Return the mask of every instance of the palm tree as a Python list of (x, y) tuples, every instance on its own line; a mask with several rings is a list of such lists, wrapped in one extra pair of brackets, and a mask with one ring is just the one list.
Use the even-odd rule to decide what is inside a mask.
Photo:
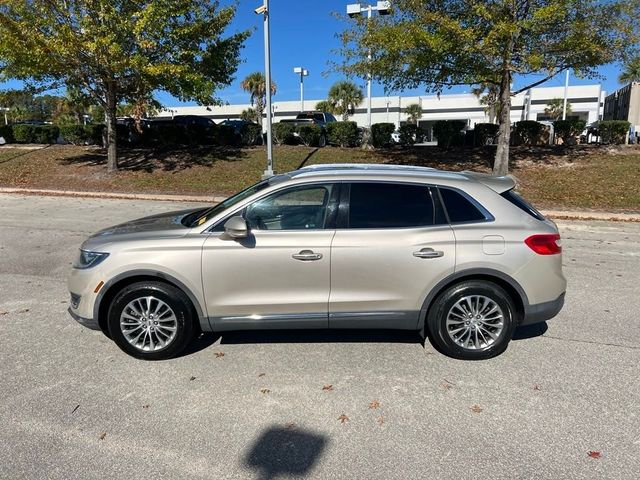
[[(549, 101), (546, 106), (544, 112), (547, 116), (553, 120), (559, 120), (563, 117), (563, 112), (564, 100), (560, 98), (554, 98)], [(570, 103), (567, 103), (566, 108), (566, 116), (572, 113), (571, 107)]]
[(240, 119), (250, 122), (256, 122), (258, 119), (258, 117), (255, 109), (251, 108), (250, 108), (243, 110), (240, 115)]
[[(264, 76), (261, 72), (253, 72), (246, 77), (241, 83), (241, 88), (250, 94), (250, 104), (255, 107), (255, 111), (259, 125), (262, 125), (262, 116), (265, 108), (266, 98), (266, 80)], [(271, 82), (271, 93), (273, 96), (276, 92), (277, 87), (273, 79)]]
[(411, 104), (404, 108), (407, 115), (407, 122), (417, 125), (418, 120), (422, 117), (422, 108), (420, 104), (414, 103), (416, 104)]
[(489, 118), (489, 123), (494, 123), (499, 113), (499, 87), (497, 83), (482, 83), (470, 90), (478, 99), (479, 97), (480, 104), (485, 105), (485, 113)]
[(330, 89), (328, 95), (328, 100), (333, 106), (335, 114), (341, 115), (343, 121), (347, 121), (353, 110), (363, 101), (364, 97), (362, 89), (352, 82), (348, 81), (337, 81)]
[(631, 60), (624, 65), (621, 73), (619, 77), (619, 82), (624, 84), (634, 82), (640, 82), (640, 56)]
[(323, 101), (319, 101), (315, 106), (315, 110), (328, 113), (335, 113), (335, 106), (328, 100), (321, 100)]

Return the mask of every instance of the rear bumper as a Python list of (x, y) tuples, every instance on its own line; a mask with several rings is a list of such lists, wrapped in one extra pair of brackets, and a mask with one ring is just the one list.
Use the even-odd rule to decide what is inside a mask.
[(521, 325), (529, 325), (546, 321), (556, 316), (564, 306), (565, 293), (564, 291), (557, 299), (547, 302), (525, 306), (524, 311), (524, 316), (520, 324)]
[(73, 312), (71, 306), (68, 310), (68, 312), (72, 318), (82, 325), (93, 330), (100, 330), (100, 328), (97, 321), (93, 319), (90, 319), (82, 317)]

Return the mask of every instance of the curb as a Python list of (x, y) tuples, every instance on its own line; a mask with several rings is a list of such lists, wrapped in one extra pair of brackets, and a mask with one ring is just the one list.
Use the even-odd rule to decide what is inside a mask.
[[(12, 194), (88, 198), (125, 199), (131, 200), (185, 202), (210, 203), (219, 203), (227, 197), (221, 196), (184, 195), (140, 194), (104, 192), (70, 191), (61, 190), (0, 187), (0, 194)], [(640, 222), (640, 214), (588, 211), (575, 211), (541, 210), (544, 215), (556, 220), (610, 221), (627, 222)]]

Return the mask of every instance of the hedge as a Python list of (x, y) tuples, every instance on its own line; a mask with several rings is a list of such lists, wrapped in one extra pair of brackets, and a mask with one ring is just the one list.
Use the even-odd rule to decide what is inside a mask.
[(341, 121), (337, 122), (331, 122), (326, 124), (327, 139), (329, 144), (336, 145), (343, 147), (355, 147), (358, 143), (358, 130), (357, 123), (352, 121)]
[(1, 125), (0, 128), (0, 137), (4, 138), (5, 142), (8, 143), (13, 143), (15, 140), (13, 134), (13, 130), (11, 125)]
[(433, 133), (437, 140), (438, 146), (447, 148), (453, 145), (461, 145), (464, 141), (464, 135), (462, 131), (466, 125), (466, 121), (456, 120), (440, 120), (433, 123)]
[(377, 148), (387, 147), (392, 144), (392, 134), (395, 130), (395, 124), (391, 123), (376, 123), (371, 126), (371, 138), (373, 146)]
[(581, 134), (581, 132), (586, 128), (586, 121), (578, 119), (567, 119), (565, 120), (558, 120), (553, 123), (556, 137), (562, 139), (563, 144), (575, 143), (575, 137)]
[(599, 134), (603, 143), (624, 144), (630, 128), (631, 122), (619, 120), (598, 121), (598, 126)]
[(240, 130), (241, 143), (244, 145), (258, 145), (262, 143), (262, 127), (257, 124), (244, 124)]
[(474, 128), (474, 142), (476, 146), (483, 146), (491, 144), (496, 142), (496, 137), (499, 131), (499, 125), (491, 123), (477, 123)]
[(306, 146), (319, 146), (321, 137), (324, 135), (323, 130), (319, 125), (315, 124), (307, 124), (297, 127), (296, 131), (301, 142)]
[(424, 131), (414, 124), (406, 124), (399, 127), (399, 143), (403, 146), (409, 146), (413, 145), (422, 141), (424, 137)]
[[(236, 134), (235, 128), (229, 125), (217, 125), (215, 128), (214, 141), (217, 145), (228, 146), (232, 145), (236, 146), (241, 143), (241, 137)], [(193, 144), (200, 144), (207, 143), (207, 138), (205, 134), (201, 132), (197, 132), (194, 136), (191, 129), (187, 129), (186, 134), (188, 143)]]
[(290, 123), (284, 123), (280, 122), (272, 125), (272, 129), (273, 141), (277, 144), (291, 144), (295, 143), (295, 126)]
[(514, 131), (516, 139), (525, 145), (537, 145), (543, 142), (542, 141), (541, 137), (545, 129), (544, 125), (536, 121), (528, 120), (520, 121), (515, 123)]
[(59, 135), (59, 127), (52, 125), (41, 125), (19, 124), (12, 125), (13, 136), (16, 143), (26, 143), (49, 144), (56, 143)]

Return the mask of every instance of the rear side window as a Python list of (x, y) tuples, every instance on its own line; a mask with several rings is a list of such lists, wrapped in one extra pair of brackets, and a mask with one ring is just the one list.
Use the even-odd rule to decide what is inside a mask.
[(434, 225), (434, 209), (430, 191), (427, 186), (375, 183), (352, 183), (350, 189), (349, 228), (373, 229), (390, 228), (403, 228), (429, 226)]
[(545, 217), (531, 205), (526, 201), (512, 189), (502, 193), (501, 196), (528, 214), (535, 218), (539, 220), (545, 220)]
[(458, 223), (484, 221), (488, 218), (484, 213), (462, 194), (454, 190), (446, 188), (439, 188), (440, 193), (448, 216), (451, 223)]

